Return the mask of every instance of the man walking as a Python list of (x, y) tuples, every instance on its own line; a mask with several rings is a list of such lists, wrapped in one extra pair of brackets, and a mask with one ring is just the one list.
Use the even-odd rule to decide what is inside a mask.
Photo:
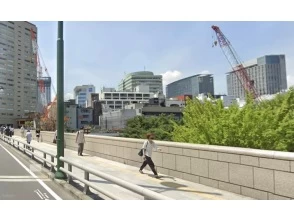
[(83, 154), (83, 152), (85, 140), (84, 133), (84, 128), (83, 125), (77, 133), (76, 136), (76, 142), (78, 145), (78, 154), (79, 156), (83, 156), (82, 152)]

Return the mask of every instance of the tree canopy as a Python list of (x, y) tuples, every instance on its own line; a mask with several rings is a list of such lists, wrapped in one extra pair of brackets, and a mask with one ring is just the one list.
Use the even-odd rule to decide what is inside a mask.
[(156, 139), (160, 140), (201, 144), (228, 146), (260, 149), (286, 151), (294, 152), (294, 88), (290, 88), (287, 93), (279, 94), (273, 99), (259, 102), (254, 101), (251, 97), (247, 97), (246, 103), (241, 109), (236, 103), (225, 109), (222, 100), (209, 100), (201, 101), (197, 99), (188, 100), (185, 108), (183, 112), (183, 118), (181, 122), (174, 120), (173, 116), (160, 115), (159, 117), (150, 117), (138, 116), (129, 120), (123, 134), (124, 137), (141, 138), (145, 138), (146, 133), (152, 132), (156, 135)]
[(172, 139), (172, 132), (174, 128), (174, 124), (178, 123), (174, 118), (172, 115), (167, 116), (163, 114), (159, 116), (144, 117), (146, 116), (137, 116), (127, 121), (127, 125), (123, 132), (122, 136), (124, 137), (139, 138), (145, 138), (147, 133), (154, 133), (156, 137), (156, 139), (160, 140), (171, 141)]
[(294, 152), (294, 89), (291, 87), (287, 93), (277, 95), (274, 99), (263, 101), (257, 103), (249, 96), (244, 107), (240, 108), (235, 104), (225, 109), (221, 100), (215, 100), (215, 102), (207, 101), (202, 102), (197, 99), (189, 100), (184, 112), (183, 121), (183, 125), (176, 125), (172, 135), (172, 141), (205, 144), (229, 146), (286, 151)]

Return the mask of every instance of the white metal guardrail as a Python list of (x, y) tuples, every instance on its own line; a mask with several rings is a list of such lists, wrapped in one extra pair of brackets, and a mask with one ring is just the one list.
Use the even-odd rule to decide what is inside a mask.
[[(63, 157), (60, 157), (60, 160), (68, 164), (68, 170), (61, 167), (60, 170), (67, 174), (68, 178), (67, 182), (72, 183), (73, 178), (85, 184), (83, 192), (86, 194), (89, 192), (89, 187), (90, 187), (110, 198), (115, 200), (119, 200), (123, 198), (120, 198), (111, 192), (110, 192), (99, 187), (90, 181), (89, 176), (91, 174), (111, 182), (121, 187), (143, 196), (145, 200), (173, 200), (168, 197), (155, 192), (137, 185), (107, 174), (82, 165)], [(54, 167), (56, 167), (54, 163), (54, 158), (56, 158), (56, 155), (31, 145), (27, 143), (5, 135), (0, 133), (0, 138), (5, 142), (15, 147), (24, 153), (29, 153), (33, 160), (35, 156), (43, 161), (43, 166), (45, 167), (47, 162), (50, 166), (50, 170), (55, 173)], [(80, 169), (84, 171), (84, 179), (72, 173), (72, 166)], [(35, 151), (43, 152), (43, 157), (36, 154)], [(48, 154), (51, 158), (51, 161), (47, 160), (46, 157)]]
[[(56, 157), (57, 156), (51, 153), (34, 146), (31, 145), (23, 141), (18, 140), (12, 137), (7, 136), (3, 134), (0, 134), (1, 139), (5, 142), (10, 144), (15, 147), (19, 150), (23, 152), (24, 154), (28, 153), (30, 154), (32, 159), (34, 159), (34, 157), (36, 157), (42, 160), (43, 164), (43, 167), (46, 167), (47, 164), (50, 164), (50, 171), (53, 172), (55, 171), (55, 165), (54, 160)], [(41, 156), (35, 153), (35, 151), (38, 151), (43, 153), (43, 156)], [(51, 157), (51, 161), (47, 159), (47, 155)], [(21, 143), (22, 145), (22, 146), (20, 145)]]
[[(85, 184), (84, 190), (84, 194), (88, 192), (90, 187), (107, 196), (112, 199), (119, 200), (120, 198), (113, 194), (113, 193), (105, 191), (98, 187), (94, 184), (89, 181), (89, 174), (91, 174), (111, 182), (119, 186), (129, 190), (138, 194), (144, 196), (144, 199), (163, 200), (172, 200), (172, 199), (168, 197), (155, 192), (137, 185), (118, 178), (102, 172), (84, 166), (80, 164), (60, 156), (60, 160), (68, 164), (68, 170), (61, 168), (59, 169), (68, 175), (68, 182), (72, 181), (72, 177), (77, 179)], [(81, 178), (72, 173), (72, 166), (76, 167), (84, 171), (84, 178)]]

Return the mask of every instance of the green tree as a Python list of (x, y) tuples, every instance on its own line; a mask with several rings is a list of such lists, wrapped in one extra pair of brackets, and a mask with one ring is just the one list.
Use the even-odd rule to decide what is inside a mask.
[(156, 139), (160, 140), (171, 141), (172, 139), (172, 134), (174, 127), (174, 125), (179, 123), (180, 122), (175, 120), (173, 115), (169, 115), (167, 116), (163, 114), (159, 115), (161, 116), (153, 116), (149, 117), (141, 116), (137, 116), (127, 121), (127, 125), (122, 134), (123, 137), (136, 138), (145, 138), (147, 133), (153, 133), (156, 135)]
[(189, 100), (183, 114), (183, 124), (175, 124), (174, 130), (172, 136), (173, 141), (193, 143), (230, 146), (251, 148), (286, 151), (294, 151), (294, 89), (290, 88), (286, 94), (279, 94), (273, 99), (257, 103), (249, 96), (246, 101), (246, 105), (240, 108), (235, 104), (225, 109), (221, 100), (216, 100), (210, 101), (206, 100), (202, 102), (197, 99)]

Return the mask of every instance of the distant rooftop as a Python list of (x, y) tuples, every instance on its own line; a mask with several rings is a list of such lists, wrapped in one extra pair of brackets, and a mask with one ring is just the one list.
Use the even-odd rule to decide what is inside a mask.
[(26, 21), (25, 22), (30, 24), (31, 25), (35, 26), (36, 28), (36, 25), (30, 22)]
[(208, 74), (201, 73), (203, 74), (198, 74), (194, 75), (184, 78), (178, 80), (171, 83), (167, 84), (167, 86), (180, 81), (188, 79), (194, 77), (210, 76), (214, 75), (212, 74), (210, 74), (206, 73)]
[(125, 76), (135, 76), (133, 75), (140, 76), (144, 75), (147, 76), (152, 76), (155, 74), (153, 72), (149, 71), (140, 71), (136, 72), (129, 73)]

